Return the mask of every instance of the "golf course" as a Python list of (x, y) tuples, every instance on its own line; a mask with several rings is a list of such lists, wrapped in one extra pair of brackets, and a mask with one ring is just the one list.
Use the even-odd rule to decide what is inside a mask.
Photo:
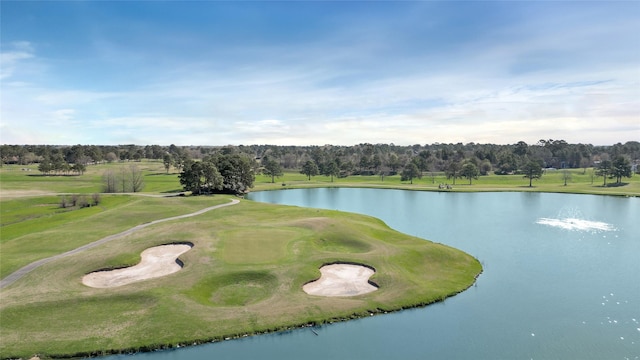
[[(460, 292), (471, 286), (481, 271), (479, 261), (455, 249), (397, 232), (375, 218), (336, 211), (307, 209), (257, 203), (227, 195), (201, 196), (172, 196), (180, 188), (175, 174), (163, 174), (158, 163), (142, 163), (149, 192), (137, 194), (100, 195), (99, 203), (88, 207), (60, 207), (60, 198), (73, 192), (89, 195), (100, 188), (100, 165), (79, 176), (30, 176), (16, 167), (6, 166), (2, 168), (2, 249), (0, 257), (2, 270), (0, 349), (3, 358), (88, 356), (183, 346), (355, 318), (433, 303)], [(162, 246), (188, 244), (177, 257), (170, 257), (168, 263), (180, 264), (178, 270), (165, 275), (135, 280), (129, 283), (94, 287), (83, 284), (83, 277), (123, 270), (144, 263), (144, 251)], [(370, 287), (367, 294), (349, 293), (344, 296), (309, 295), (302, 286), (321, 278), (321, 267), (329, 264), (361, 265), (372, 273), (364, 278), (364, 285)], [(28, 265), (47, 260), (8, 283), (9, 276)]]
[[(456, 249), (395, 231), (376, 218), (352, 213), (259, 203), (229, 195), (182, 196), (177, 174), (165, 172), (160, 162), (146, 161), (138, 163), (146, 180), (143, 192), (126, 194), (100, 194), (101, 173), (120, 164), (91, 165), (84, 174), (76, 176), (41, 176), (17, 166), (5, 166), (0, 170), (1, 240), (0, 264), (2, 287), (0, 291), (0, 354), (2, 358), (93, 356), (180, 347), (374, 315), (439, 302), (470, 287), (483, 270), (478, 260)], [(625, 186), (605, 187), (593, 183), (577, 169), (567, 187), (557, 177), (545, 176), (530, 189), (521, 176), (486, 176), (471, 185), (458, 185), (446, 190), (438, 189), (447, 178), (423, 178), (410, 184), (395, 177), (350, 177), (333, 181), (320, 176), (310, 181), (303, 174), (285, 173), (276, 184), (267, 176), (257, 176), (254, 191), (302, 187), (377, 187), (436, 191), (529, 191), (596, 193), (637, 197), (640, 186), (634, 177)], [(91, 206), (61, 207), (61, 199), (76, 196), (92, 199)], [(170, 247), (178, 252), (162, 252)], [(343, 266), (337, 270), (326, 265)]]

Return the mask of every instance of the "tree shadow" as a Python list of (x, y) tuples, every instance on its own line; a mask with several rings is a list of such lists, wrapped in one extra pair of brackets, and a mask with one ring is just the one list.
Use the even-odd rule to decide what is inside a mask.
[(612, 188), (624, 186), (628, 185), (630, 183), (621, 182), (619, 183), (610, 183), (603, 186), (602, 185), (599, 187), (605, 187), (609, 188), (612, 187)]

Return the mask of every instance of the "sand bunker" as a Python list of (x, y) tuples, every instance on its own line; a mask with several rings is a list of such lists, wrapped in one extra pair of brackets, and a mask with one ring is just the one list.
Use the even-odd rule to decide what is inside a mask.
[(190, 250), (192, 246), (185, 244), (174, 244), (158, 246), (144, 250), (141, 254), (141, 263), (131, 267), (107, 271), (100, 271), (91, 273), (84, 276), (82, 281), (85, 285), (96, 288), (108, 288), (120, 286), (143, 280), (164, 276), (179, 271), (182, 267), (177, 261), (178, 256)]
[(376, 272), (372, 269), (362, 265), (342, 264), (333, 264), (324, 266), (320, 268), (321, 276), (318, 280), (308, 283), (303, 286), (303, 290), (308, 294), (312, 295), (336, 297), (353, 296), (369, 293), (378, 289), (367, 281)]

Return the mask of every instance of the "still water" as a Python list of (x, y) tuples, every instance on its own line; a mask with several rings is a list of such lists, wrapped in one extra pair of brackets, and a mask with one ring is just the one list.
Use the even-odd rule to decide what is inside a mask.
[(217, 359), (524, 359), (640, 359), (640, 198), (536, 193), (458, 193), (336, 188), (332, 189), (306, 189), (251, 193), (249, 198), (255, 201), (356, 212), (377, 217), (399, 231), (456, 247), (478, 258), (485, 268), (475, 286), (444, 302), (426, 307), (325, 326), (315, 330), (318, 335), (306, 329), (161, 352), (124, 356), (113, 356), (108, 359), (155, 360)]

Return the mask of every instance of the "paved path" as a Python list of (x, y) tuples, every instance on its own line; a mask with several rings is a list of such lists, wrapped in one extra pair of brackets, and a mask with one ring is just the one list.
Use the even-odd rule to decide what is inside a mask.
[(59, 259), (103, 244), (113, 240), (133, 233), (154, 224), (174, 220), (196, 216), (212, 210), (228, 206), (238, 204), (240, 200), (232, 199), (231, 202), (209, 207), (192, 213), (156, 220), (133, 227), (117, 234), (111, 235), (96, 241), (58, 255), (53, 256), (39, 260), (27, 265), (20, 269), (12, 273), (0, 281), (0, 289), (10, 285), (33, 270), (51, 261)]

